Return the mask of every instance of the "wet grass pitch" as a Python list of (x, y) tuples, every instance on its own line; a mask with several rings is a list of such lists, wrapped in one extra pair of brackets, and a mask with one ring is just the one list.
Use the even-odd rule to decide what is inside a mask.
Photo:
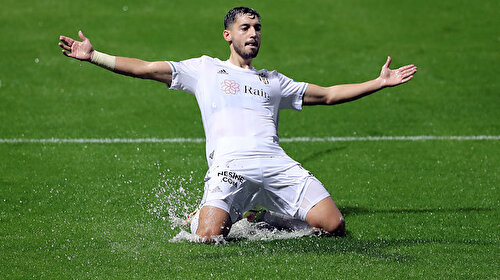
[[(476, 140), (289, 142), (281, 143), (287, 153), (318, 177), (325, 185), (347, 219), (347, 236), (342, 238), (303, 236), (250, 238), (254, 234), (215, 246), (172, 240), (183, 230), (169, 221), (192, 210), (200, 198), (206, 166), (203, 143), (50, 143), (0, 142), (0, 275), (6, 279), (46, 278), (233, 279), (344, 279), (459, 278), (498, 279), (500, 247), (499, 222), (500, 141)], [(500, 135), (499, 67), (497, 1), (417, 1), (347, 2), (317, 1), (272, 1), (253, 5), (262, 15), (263, 45), (254, 67), (278, 70), (294, 79), (325, 85), (361, 81), (376, 77), (387, 55), (393, 56), (393, 68), (413, 62), (420, 70), (410, 84), (389, 89), (353, 103), (330, 107), (306, 107), (302, 112), (282, 111), (279, 132), (281, 137), (446, 136)], [(98, 51), (150, 60), (180, 60), (205, 54), (223, 59), (229, 54), (221, 35), (223, 15), (241, 2), (165, 1), (130, 3), (111, 1), (72, 3), (6, 0), (0, 13), (0, 139), (203, 138), (203, 130), (198, 107), (190, 94), (168, 90), (165, 85), (114, 75), (94, 66), (65, 58), (57, 46), (59, 34), (75, 37), (81, 28)]]

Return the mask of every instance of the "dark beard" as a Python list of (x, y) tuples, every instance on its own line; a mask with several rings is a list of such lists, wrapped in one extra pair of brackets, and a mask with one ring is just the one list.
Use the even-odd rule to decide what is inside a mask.
[(243, 48), (240, 48), (235, 46), (234, 49), (236, 53), (244, 59), (246, 60), (248, 59), (252, 59), (256, 57), (260, 48), (261, 47), (256, 48), (256, 49), (249, 52), (250, 53), (245, 53), (243, 52)]

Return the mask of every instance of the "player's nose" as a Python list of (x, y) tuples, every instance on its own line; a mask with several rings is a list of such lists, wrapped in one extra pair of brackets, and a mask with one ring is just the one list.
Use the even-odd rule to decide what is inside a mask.
[(257, 36), (257, 32), (255, 28), (253, 26), (249, 29), (249, 33), (250, 37), (255, 37)]

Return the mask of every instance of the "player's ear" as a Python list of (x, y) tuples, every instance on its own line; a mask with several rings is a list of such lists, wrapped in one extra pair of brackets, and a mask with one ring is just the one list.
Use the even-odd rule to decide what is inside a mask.
[(231, 42), (232, 38), (231, 40), (231, 34), (229, 30), (224, 30), (223, 32), (223, 36), (224, 40), (228, 41), (226, 42)]

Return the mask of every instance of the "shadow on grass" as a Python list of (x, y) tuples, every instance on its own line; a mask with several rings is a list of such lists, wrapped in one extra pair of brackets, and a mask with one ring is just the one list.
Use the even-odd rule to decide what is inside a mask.
[(417, 261), (417, 256), (406, 252), (409, 248), (414, 246), (437, 245), (480, 246), (493, 246), (494, 242), (487, 242), (471, 240), (463, 241), (455, 241), (439, 239), (382, 239), (368, 240), (353, 236), (349, 231), (345, 237), (327, 237), (323, 236), (305, 237), (290, 239), (267, 241), (259, 241), (237, 240), (232, 241), (222, 246), (227, 248), (222, 255), (221, 252), (209, 252), (203, 253), (204, 257), (213, 258), (236, 258), (243, 255), (245, 258), (263, 256), (285, 256), (292, 257), (307, 254), (335, 256), (339, 256), (356, 254), (363, 258), (366, 257), (390, 262), (403, 263)]
[(482, 212), (487, 212), (494, 211), (494, 208), (478, 207), (449, 208), (434, 208), (412, 209), (404, 209), (400, 208), (392, 209), (370, 209), (361, 207), (353, 206), (344, 206), (340, 208), (341, 213), (345, 216), (356, 215), (383, 214), (408, 214), (433, 213), (459, 213)]
[[(231, 250), (225, 250), (224, 254), (216, 253), (207, 253), (205, 257), (214, 258), (237, 257), (243, 251), (246, 258), (254, 256), (271, 255), (286, 255), (291, 256), (305, 254), (309, 254), (337, 256), (355, 254), (366, 257), (398, 263), (411, 262), (417, 260), (417, 256), (406, 252), (408, 248), (416, 246), (439, 245), (474, 246), (497, 246), (496, 242), (487, 242), (479, 240), (460, 240), (432, 239), (368, 239), (361, 237), (354, 236), (349, 230), (345, 237), (339, 237), (335, 238), (322, 236), (309, 236), (291, 239), (276, 240), (268, 241), (250, 241), (245, 239), (233, 240), (222, 246)], [(419, 213), (482, 212), (494, 211), (493, 208), (472, 207), (468, 208), (448, 208), (426, 209), (370, 209), (359, 207), (349, 207), (342, 207), (341, 210), (345, 215), (364, 215), (376, 213)]]
[(317, 161), (318, 159), (331, 153), (346, 149), (348, 147), (346, 146), (342, 146), (340, 147), (333, 147), (319, 151), (312, 153), (307, 156), (303, 158), (297, 158), (298, 162), (305, 163), (307, 163), (311, 161)]

